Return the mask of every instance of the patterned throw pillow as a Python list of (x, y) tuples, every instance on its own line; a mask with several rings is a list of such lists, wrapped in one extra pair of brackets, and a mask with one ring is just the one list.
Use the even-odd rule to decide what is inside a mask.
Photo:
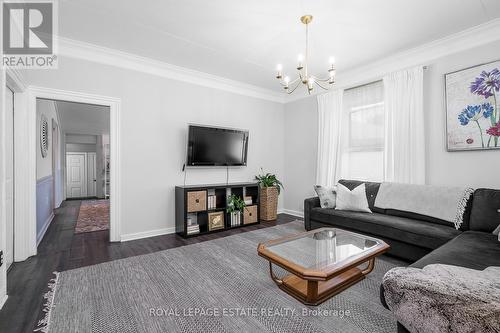
[(366, 195), (366, 188), (364, 183), (354, 188), (351, 192), (348, 188), (341, 184), (338, 184), (337, 187), (336, 210), (342, 210), (363, 212), (372, 213), (369, 207)]
[(318, 185), (315, 185), (314, 188), (320, 200), (320, 204), (321, 208), (335, 208), (336, 204), (336, 186), (335, 186), (331, 188)]

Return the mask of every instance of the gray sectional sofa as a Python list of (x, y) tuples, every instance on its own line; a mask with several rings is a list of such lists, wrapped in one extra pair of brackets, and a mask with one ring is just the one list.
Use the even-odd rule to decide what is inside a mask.
[[(369, 206), (373, 213), (363, 213), (321, 208), (318, 197), (306, 199), (304, 203), (304, 223), (307, 230), (328, 226), (344, 229), (376, 237), (384, 240), (392, 247), (388, 253), (412, 262), (411, 267), (422, 268), (427, 265), (436, 263), (452, 265), (481, 270), (491, 266), (500, 266), (500, 243), (497, 236), (491, 233), (500, 225), (500, 190), (488, 189), (479, 189), (475, 190), (466, 208), (463, 221), (460, 230), (456, 230), (449, 222), (408, 212), (378, 209), (374, 204), (380, 184), (348, 180), (338, 181), (351, 190), (361, 184), (365, 183)], [(381, 301), (385, 305), (383, 288), (381, 290)], [(399, 325), (399, 332), (406, 332), (405, 328)]]

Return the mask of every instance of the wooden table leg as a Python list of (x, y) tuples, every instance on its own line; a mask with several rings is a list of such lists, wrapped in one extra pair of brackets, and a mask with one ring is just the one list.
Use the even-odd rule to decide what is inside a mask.
[(308, 282), (307, 280), (307, 292), (306, 301), (309, 303), (316, 303), (318, 299), (318, 281), (313, 281), (309, 280)]
[(279, 285), (279, 286), (283, 284), (283, 281), (281, 279), (277, 278), (277, 277), (274, 273), (272, 267), (272, 262), (269, 262), (269, 265), (270, 275), (273, 281), (278, 285)]
[(364, 275), (366, 275), (371, 272), (374, 268), (375, 258), (373, 258), (369, 260), (367, 268), (366, 268), (362, 271), (360, 272)]

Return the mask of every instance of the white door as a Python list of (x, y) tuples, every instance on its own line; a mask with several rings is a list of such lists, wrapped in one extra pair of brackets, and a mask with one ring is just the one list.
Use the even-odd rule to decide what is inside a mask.
[(67, 197), (70, 198), (87, 197), (87, 183), (86, 160), (86, 153), (66, 153), (66, 167)]
[(8, 87), (6, 90), (6, 99), (5, 126), (6, 130), (5, 134), (6, 142), (5, 152), (6, 156), (6, 184), (5, 182), (6, 190), (5, 202), (6, 206), (5, 209), (7, 226), (6, 233), (6, 249), (5, 258), (7, 270), (12, 263), (14, 256), (13, 250), (14, 248), (14, 162), (13, 131), (14, 125), (13, 121), (14, 103), (14, 94)]
[(92, 153), (87, 153), (87, 181), (88, 187), (87, 196), (96, 196), (96, 187), (97, 183), (96, 174), (96, 153), (90, 152)]

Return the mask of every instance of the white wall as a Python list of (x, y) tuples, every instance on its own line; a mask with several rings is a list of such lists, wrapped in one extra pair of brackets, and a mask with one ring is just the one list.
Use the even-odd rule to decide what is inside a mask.
[(72, 143), (73, 144), (91, 144), (95, 145), (97, 142), (97, 136), (95, 135), (81, 134), (67, 134), (65, 135), (66, 139), (65, 141), (67, 145), (68, 144)]
[[(500, 48), (500, 42), (493, 43), (455, 54), (427, 63), (428, 68), (424, 73), (424, 98), (426, 141), (426, 183), (434, 185), (445, 185), (500, 188), (500, 179), (499, 175), (492, 176), (492, 170), (500, 170), (500, 150), (485, 151), (451, 152), (446, 151), (445, 123), (444, 74), (483, 63), (499, 60)], [(305, 98), (285, 105), (285, 133), (286, 137), (285, 162), (285, 175), (287, 190), (284, 209), (303, 212), (303, 199), (315, 195), (312, 187), (315, 183), (317, 148), (317, 107), (316, 96)]]
[(97, 145), (95, 144), (83, 144), (71, 143), (67, 143), (66, 146), (66, 152), (96, 152)]
[[(251, 181), (261, 167), (284, 178), (284, 105), (277, 103), (217, 90), (137, 72), (85, 61), (59, 57), (59, 70), (25, 72), (28, 84), (44, 87), (82, 92), (119, 98), (123, 101), (121, 106), (122, 208), (122, 236), (174, 227), (174, 186), (183, 184), (182, 164), (185, 162), (187, 123), (196, 123), (249, 129), (250, 135), (247, 167), (231, 169), (229, 181)], [(226, 169), (188, 169), (187, 184), (226, 182)], [(283, 208), (283, 196), (278, 207)]]
[(317, 125), (318, 121), (317, 104), (317, 98), (314, 96), (286, 104), (285, 113), (285, 176), (284, 183), (286, 195), (284, 207), (289, 213), (300, 214), (303, 210), (303, 205), (304, 199), (315, 195), (313, 187), (316, 181), (317, 151)]

